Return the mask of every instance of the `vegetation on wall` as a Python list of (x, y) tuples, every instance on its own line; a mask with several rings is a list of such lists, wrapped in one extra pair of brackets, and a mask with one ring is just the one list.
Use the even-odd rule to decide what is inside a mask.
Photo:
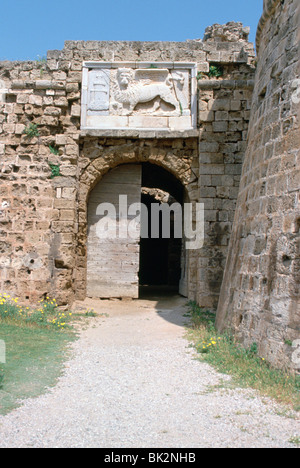
[(51, 172), (51, 179), (53, 179), (53, 178), (61, 176), (60, 170), (60, 166), (58, 165), (53, 164), (49, 162), (48, 162)]
[(30, 123), (24, 130), (24, 134), (26, 134), (29, 139), (31, 139), (35, 137), (39, 137), (39, 134), (38, 125), (33, 123)]
[(199, 72), (197, 75), (197, 79), (200, 80), (204, 79), (205, 77), (214, 78), (219, 78), (223, 76), (224, 74), (224, 69), (221, 65), (217, 64), (210, 64), (209, 71), (210, 72)]

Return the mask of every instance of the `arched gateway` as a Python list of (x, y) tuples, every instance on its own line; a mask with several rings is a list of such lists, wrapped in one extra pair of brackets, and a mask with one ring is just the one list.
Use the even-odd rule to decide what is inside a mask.
[[(67, 41), (63, 50), (49, 51), (44, 66), (37, 62), (0, 62), (0, 291), (16, 296), (32, 306), (45, 297), (55, 297), (59, 305), (68, 306), (87, 297), (89, 272), (88, 248), (89, 240), (88, 204), (109, 172), (128, 164), (163, 168), (181, 183), (186, 200), (205, 204), (205, 240), (203, 248), (189, 251), (185, 261), (184, 294), (204, 307), (218, 310), (218, 328), (231, 327), (247, 347), (255, 341), (259, 346), (259, 352), (273, 364), (290, 368), (293, 347), (286, 345), (297, 337), (299, 291), (297, 245), (299, 230), (298, 200), (299, 180), (297, 155), (299, 130), (297, 108), (299, 0), (265, 0), (263, 14), (257, 30), (257, 60), (253, 45), (248, 41), (249, 29), (240, 23), (215, 24), (206, 29), (204, 38), (179, 42), (135, 42)], [(148, 274), (153, 256), (139, 255), (139, 282), (153, 280)], [(153, 194), (148, 185), (141, 195), (147, 204)], [(147, 269), (140, 268), (141, 261), (149, 264)], [(156, 190), (157, 173), (152, 172)]]
[[(121, 145), (118, 149), (114, 144), (114, 151), (105, 150), (82, 172), (79, 194), (79, 214), (78, 251), (77, 263), (84, 266), (84, 273), (80, 278), (84, 283), (85, 294), (89, 297), (139, 297), (140, 286), (147, 284), (159, 284), (173, 287), (183, 295), (188, 296), (189, 283), (188, 276), (190, 270), (188, 264), (193, 256), (193, 252), (186, 252), (182, 240), (174, 238), (174, 213), (170, 209), (171, 239), (163, 239), (161, 229), (155, 239), (146, 238), (145, 229), (151, 231), (151, 224), (146, 223), (145, 212), (141, 215), (141, 223), (137, 222), (139, 212), (135, 204), (143, 203), (145, 209), (151, 210), (149, 203), (158, 204), (157, 193), (163, 193), (167, 198), (167, 202), (177, 203), (177, 207), (196, 200), (198, 180), (192, 169), (197, 162), (197, 140), (191, 139), (181, 145), (181, 149), (171, 151), (165, 142), (149, 147), (138, 140), (127, 145)], [(120, 194), (126, 204), (125, 209), (128, 213), (128, 223), (121, 230), (120, 209)], [(93, 146), (89, 141), (82, 150), (87, 155), (97, 146), (95, 140)], [(129, 236), (127, 227), (132, 228)]]
[(175, 281), (186, 270), (182, 286), (187, 297), (206, 307), (216, 309), (223, 275), (238, 189), (243, 156), (245, 150), (253, 84), (255, 55), (253, 46), (248, 40), (249, 30), (239, 23), (207, 27), (203, 41), (195, 40), (180, 42), (100, 42), (67, 41), (62, 51), (49, 51), (41, 75), (40, 64), (33, 62), (1, 62), (0, 67), (0, 130), (1, 182), (0, 219), (1, 223), (0, 254), (0, 290), (24, 299), (29, 304), (37, 303), (44, 297), (55, 297), (60, 306), (70, 306), (77, 300), (84, 300), (87, 295), (88, 261), (88, 204), (94, 189), (110, 171), (127, 164), (148, 164), (152, 168), (155, 185), (146, 185), (141, 196), (147, 206), (151, 201), (153, 189), (166, 191), (177, 200), (170, 190), (156, 184), (158, 174), (155, 168), (161, 168), (174, 176), (173, 181), (179, 181), (187, 200), (205, 205), (205, 242), (203, 248), (189, 251), (183, 266), (178, 271), (178, 254), (166, 265), (166, 249), (158, 238), (159, 262), (154, 257), (151, 242), (141, 240), (139, 283)]
[(87, 222), (88, 226), (87, 239), (87, 296), (104, 298), (121, 297), (139, 298), (140, 286), (160, 285), (166, 287), (172, 287), (185, 295), (186, 272), (185, 263), (186, 258), (183, 237), (183, 206), (184, 190), (182, 185), (166, 170), (148, 163), (134, 164), (122, 164), (108, 172), (92, 191), (89, 196)]

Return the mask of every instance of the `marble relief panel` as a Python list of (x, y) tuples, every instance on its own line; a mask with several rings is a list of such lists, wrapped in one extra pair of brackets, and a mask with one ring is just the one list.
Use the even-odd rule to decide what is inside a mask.
[(156, 128), (170, 130), (179, 130), (196, 128), (196, 65), (180, 63), (161, 63), (157, 64), (129, 62), (117, 62), (113, 63), (99, 62), (84, 63), (83, 74), (82, 111), (82, 128), (101, 129), (136, 129), (140, 128), (146, 130)]

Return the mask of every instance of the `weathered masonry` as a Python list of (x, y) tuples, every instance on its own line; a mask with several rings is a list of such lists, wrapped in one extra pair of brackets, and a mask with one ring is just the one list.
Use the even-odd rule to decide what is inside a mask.
[(300, 178), (300, 139), (299, 116), (300, 64), (299, 60), (300, 24), (300, 5), (298, 0), (284, 1), (264, 1), (264, 12), (257, 31), (258, 62), (249, 131), (249, 138), (244, 163), (236, 214), (218, 309), (218, 327), (224, 328), (229, 326), (235, 331), (235, 335), (247, 346), (255, 341), (259, 346), (259, 353), (277, 366), (300, 368), (295, 359), (295, 349), (290, 344), (300, 339), (300, 213), (299, 200)]
[[(288, 365), (288, 354), (283, 342), (297, 338), (299, 324), (297, 291), (289, 286), (287, 305), (290, 311), (288, 326), (284, 325), (278, 313), (272, 313), (279, 295), (278, 271), (282, 284), (291, 277), (291, 285), (296, 285), (299, 230), (299, 221), (295, 217), (297, 190), (296, 166), (299, 162), (295, 133), (298, 122), (294, 106), (290, 107), (289, 71), (296, 79), (296, 28), (293, 18), (296, 1), (267, 1), (258, 32), (259, 53), (257, 66), (253, 44), (248, 42), (249, 29), (238, 23), (210, 26), (203, 38), (180, 43), (68, 41), (62, 51), (49, 51), (45, 62), (0, 62), (0, 289), (31, 303), (51, 295), (63, 306), (88, 297), (138, 297), (142, 285), (167, 285), (203, 306), (218, 309), (217, 322), (219, 328), (231, 327), (247, 345), (255, 340), (260, 346), (260, 352), (279, 365)], [(122, 203), (119, 195), (127, 197), (127, 207), (142, 202), (147, 206), (164, 201), (170, 204), (204, 203), (204, 247), (189, 251), (179, 239), (146, 239), (140, 234), (152, 224), (152, 217), (135, 224), (136, 237), (129, 239), (98, 238), (101, 203), (113, 203), (118, 211)], [(278, 270), (270, 251), (279, 253), (284, 240), (274, 241), (283, 228), (285, 245), (283, 270)], [(121, 220), (117, 213), (110, 216), (121, 226)], [(284, 148), (280, 135), (286, 134)], [(286, 164), (283, 175), (279, 164)], [(278, 345), (279, 352), (271, 352)]]
[[(214, 26), (207, 29), (204, 40), (194, 40), (183, 43), (67, 42), (63, 51), (49, 51), (46, 62), (4, 62), (0, 65), (1, 93), (1, 240), (0, 248), (1, 288), (33, 303), (48, 295), (55, 296), (60, 304), (69, 304), (86, 296), (105, 297), (113, 295), (137, 297), (139, 281), (173, 284), (186, 296), (210, 307), (217, 307), (238, 190), (242, 163), (245, 150), (254, 76), (254, 48), (247, 40), (249, 31), (237, 22), (223, 26)], [(205, 203), (205, 221), (206, 241), (203, 249), (186, 251), (179, 242), (164, 245), (159, 240), (151, 245), (145, 242), (101, 243), (95, 233), (98, 217), (96, 208), (101, 201), (117, 201), (120, 194), (129, 194), (128, 202), (149, 201), (161, 190), (178, 203), (201, 202)]]

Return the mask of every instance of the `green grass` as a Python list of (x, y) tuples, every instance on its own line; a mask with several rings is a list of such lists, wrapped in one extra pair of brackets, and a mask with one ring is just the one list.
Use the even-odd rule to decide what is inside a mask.
[(219, 334), (215, 328), (215, 317), (213, 313), (200, 307), (194, 302), (189, 302), (189, 315), (191, 320), (191, 324), (188, 331), (188, 337), (199, 354), (199, 358), (213, 366), (220, 372), (232, 376), (232, 384), (239, 387), (256, 389), (263, 396), (272, 398), (279, 402), (287, 405), (296, 411), (300, 411), (300, 381), (299, 376), (295, 376), (272, 367), (263, 359), (258, 356), (258, 351), (256, 343), (253, 343), (250, 349), (246, 349), (237, 343), (229, 333)]
[(46, 388), (54, 385), (62, 370), (69, 343), (77, 337), (72, 325), (73, 315), (58, 308), (55, 300), (48, 298), (40, 302), (39, 306), (35, 308), (20, 306), (18, 298), (13, 298), (6, 294), (0, 294), (0, 340), (4, 341), (6, 350), (5, 363), (0, 364), (0, 414), (5, 414), (17, 407), (22, 399), (36, 396), (44, 392)]
[(31, 397), (35, 397), (44, 392), (46, 388), (53, 386), (62, 372), (63, 363), (66, 358), (67, 346), (71, 341), (75, 339), (75, 333), (70, 330), (61, 332), (54, 329), (42, 328), (27, 325), (2, 323), (0, 321), (0, 339), (5, 341), (6, 347), (6, 364), (0, 364), (1, 373), (3, 377), (0, 386), (0, 414), (5, 414), (20, 405), (20, 400)]

